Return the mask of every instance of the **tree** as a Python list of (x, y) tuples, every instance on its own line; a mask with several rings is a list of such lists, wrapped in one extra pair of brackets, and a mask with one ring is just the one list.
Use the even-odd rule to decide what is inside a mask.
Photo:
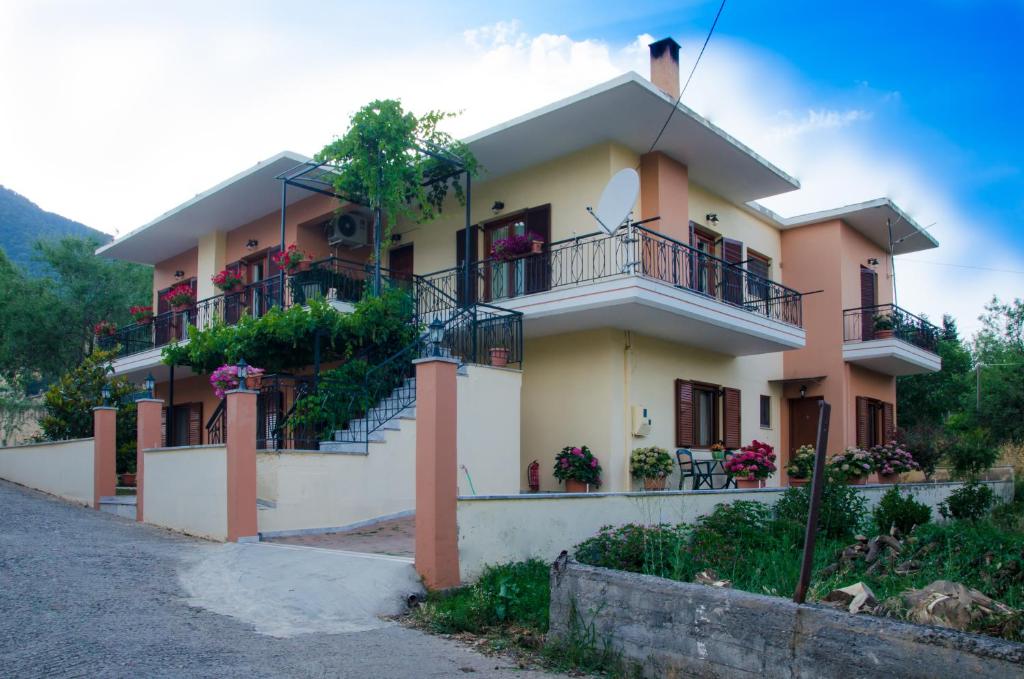
[(965, 396), (971, 391), (972, 365), (971, 354), (960, 339), (955, 320), (948, 314), (943, 316), (943, 326), (937, 342), (937, 352), (942, 360), (942, 368), (939, 372), (899, 377), (897, 381), (897, 403), (900, 427), (909, 430), (920, 428), (933, 428), (941, 426), (948, 416), (962, 409)]
[(987, 429), (995, 443), (1015, 442), (1020, 444), (1024, 439), (1024, 332), (1024, 301), (1018, 298), (1008, 303), (1002, 303), (994, 296), (981, 317), (983, 327), (975, 336), (973, 344), (975, 361), (978, 368), (975, 387), (965, 400), (965, 410), (974, 412), (978, 425)]

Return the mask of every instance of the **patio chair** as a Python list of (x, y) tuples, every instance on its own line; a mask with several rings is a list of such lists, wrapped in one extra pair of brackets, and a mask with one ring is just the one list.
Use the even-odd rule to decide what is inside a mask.
[(693, 453), (688, 449), (676, 449), (677, 462), (680, 470), (680, 475), (678, 489), (683, 491), (684, 481), (687, 478), (692, 479), (691, 488), (697, 488), (700, 477), (700, 473), (693, 463)]

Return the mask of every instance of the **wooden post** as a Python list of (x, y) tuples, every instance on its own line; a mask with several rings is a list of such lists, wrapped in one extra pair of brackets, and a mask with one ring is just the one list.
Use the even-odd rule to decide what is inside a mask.
[(99, 406), (93, 408), (94, 418), (94, 480), (93, 503), (94, 509), (99, 509), (101, 497), (116, 495), (116, 420), (117, 408), (109, 406)]
[(809, 514), (805, 531), (805, 543), (803, 549), (803, 556), (799, 578), (794, 597), (795, 603), (804, 603), (810, 580), (813, 564), (814, 550), (821, 499), (824, 487), (827, 481), (825, 477), (825, 460), (828, 440), (831, 405), (822, 399), (819, 404), (819, 421), (817, 435), (815, 465), (812, 481)]
[(145, 483), (144, 460), (144, 450), (160, 448), (162, 436), (161, 414), (164, 403), (162, 399), (147, 398), (137, 400), (137, 458), (136, 481), (136, 520), (140, 522), (144, 521), (144, 491)]

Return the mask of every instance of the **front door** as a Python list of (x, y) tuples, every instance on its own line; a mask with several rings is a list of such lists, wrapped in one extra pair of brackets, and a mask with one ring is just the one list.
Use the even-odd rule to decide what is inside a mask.
[(815, 445), (816, 441), (819, 416), (819, 402), (822, 397), (810, 397), (789, 399), (790, 423), (790, 457), (802, 445)]

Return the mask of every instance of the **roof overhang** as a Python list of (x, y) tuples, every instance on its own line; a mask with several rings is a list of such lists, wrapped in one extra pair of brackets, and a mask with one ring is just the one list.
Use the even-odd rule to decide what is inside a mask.
[(676, 110), (655, 148), (685, 165), (692, 181), (738, 204), (799, 189), (798, 181), (770, 163), (686, 106), (679, 104), (637, 73), (630, 72), (614, 79), (471, 136), (466, 141), (482, 167), (484, 181), (528, 168), (603, 142), (616, 142), (639, 154), (646, 153), (675, 106)]
[(906, 254), (938, 247), (938, 241), (907, 214), (888, 198), (879, 198), (873, 200), (828, 210), (782, 219), (781, 229), (788, 229), (835, 220), (841, 220), (863, 235), (886, 252), (890, 251), (890, 239), (888, 223), (892, 222), (892, 253), (896, 255)]
[[(199, 194), (148, 223), (97, 249), (97, 255), (145, 264), (155, 264), (196, 246), (199, 238), (215, 230), (230, 230), (266, 215), (280, 208), (281, 194), (281, 182), (276, 176), (311, 159), (295, 152), (283, 151), (259, 163)], [(309, 193), (302, 191), (291, 191), (288, 197), (289, 204), (308, 197)]]

